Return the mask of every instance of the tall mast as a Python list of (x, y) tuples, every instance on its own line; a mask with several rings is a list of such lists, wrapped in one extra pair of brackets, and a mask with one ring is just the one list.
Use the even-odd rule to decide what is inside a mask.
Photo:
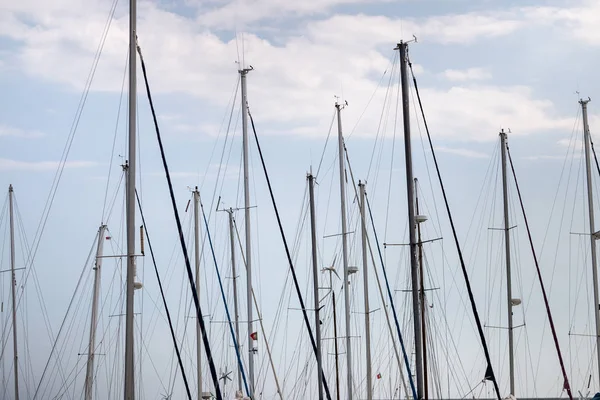
[(315, 314), (315, 329), (316, 333), (317, 357), (318, 390), (318, 396), (319, 400), (323, 400), (323, 373), (322, 364), (321, 341), (320, 316), (319, 296), (318, 287), (318, 263), (317, 256), (316, 233), (316, 220), (314, 198), (314, 178), (312, 174), (308, 174), (309, 193), (311, 228), (312, 258), (313, 270), (313, 291)]
[(124, 400), (134, 400), (135, 396), (134, 375), (134, 304), (135, 253), (135, 188), (136, 166), (136, 94), (136, 4), (136, 0), (130, 0), (129, 53), (129, 79), (128, 102), (129, 122), (128, 126), (129, 140), (129, 149), (127, 173), (126, 200), (126, 221), (127, 255), (126, 303), (125, 350), (124, 386)]
[(98, 239), (96, 256), (94, 270), (94, 281), (90, 329), (87, 363), (85, 385), (84, 400), (92, 400), (93, 396), (94, 366), (96, 343), (95, 339), (96, 333), (98, 314), (98, 302), (101, 278), (101, 272), (103, 248), (105, 237), (104, 237), (107, 226), (103, 224), (99, 227), (98, 235)]
[(250, 217), (250, 202), (249, 179), (249, 159), (248, 148), (249, 144), (247, 131), (248, 125), (247, 117), (248, 115), (248, 108), (246, 82), (247, 73), (253, 69), (243, 68), (239, 71), (241, 78), (242, 122), (243, 142), (243, 165), (244, 187), (245, 232), (245, 246), (247, 273), (247, 297), (248, 331), (248, 359), (249, 385), (250, 397), (254, 398), (255, 381), (254, 374), (254, 345), (252, 336), (253, 330), (252, 284), (251, 230)]
[(415, 345), (417, 396), (419, 400), (423, 399), (423, 375), (422, 352), (422, 341), (419, 300), (419, 288), (416, 234), (416, 229), (414, 203), (414, 189), (410, 130), (409, 95), (408, 91), (407, 60), (408, 45), (404, 42), (400, 42), (396, 48), (400, 54), (400, 65), (402, 97), (406, 168), (406, 174), (409, 232), (411, 272), (413, 307), (413, 318)]
[(10, 231), (10, 243), (11, 281), (12, 311), (13, 339), (14, 367), (14, 392), (15, 400), (19, 400), (18, 365), (17, 329), (16, 316), (16, 286), (15, 263), (15, 248), (14, 227), (13, 204), (13, 189), (12, 185), (9, 185)]
[[(420, 223), (425, 221), (424, 217), (417, 219), (418, 249), (418, 262), (419, 266), (420, 288), (421, 324), (422, 330), (423, 361), (424, 400), (428, 400), (428, 378), (427, 355), (426, 326), (426, 317), (425, 313), (426, 309), (425, 298), (423, 248)], [(414, 178), (416, 215), (419, 215), (418, 186), (417, 187), (418, 182), (417, 178)]]
[(344, 269), (343, 274), (344, 280), (343, 285), (344, 289), (345, 311), (345, 324), (347, 371), (347, 399), (352, 400), (353, 397), (352, 392), (353, 388), (352, 375), (352, 362), (351, 337), (350, 304), (349, 281), (348, 260), (346, 215), (345, 192), (345, 183), (344, 150), (341, 117), (341, 106), (337, 101), (335, 105), (337, 113), (338, 133), (338, 147), (339, 169), (341, 209), (342, 237), (342, 245), (343, 265)]
[(335, 295), (335, 291), (333, 285), (332, 275), (334, 266), (329, 269), (330, 288), (332, 296), (333, 321), (334, 335), (334, 351), (335, 363), (336, 385), (336, 400), (340, 400), (339, 365), (338, 341), (337, 328), (336, 300)]
[[(229, 219), (230, 242), (231, 256), (231, 262), (232, 270), (234, 306), (235, 320), (235, 330), (236, 340), (238, 347), (238, 353), (239, 351), (240, 340), (239, 327), (239, 315), (237, 285), (236, 258), (235, 260), (235, 242), (234, 237), (235, 227), (234, 222), (233, 209), (231, 208), (227, 211)], [(238, 372), (238, 385), (237, 389), (242, 392), (242, 379), (241, 372), (239, 364), (237, 368)]]
[(502, 173), (503, 195), (504, 225), (505, 257), (507, 284), (508, 341), (509, 361), (509, 372), (510, 394), (515, 395), (514, 362), (514, 346), (513, 333), (512, 290), (510, 247), (510, 231), (509, 218), (508, 199), (507, 176), (507, 167), (506, 146), (507, 136), (503, 129), (500, 134)]
[(371, 340), (370, 323), (370, 314), (368, 288), (368, 270), (367, 255), (368, 251), (367, 244), (367, 231), (365, 211), (365, 184), (359, 181), (360, 197), (360, 209), (362, 230), (362, 254), (364, 290), (365, 326), (366, 356), (366, 370), (367, 374), (366, 378), (367, 386), (367, 400), (372, 400), (372, 380), (371, 349), (370, 338)]
[(598, 367), (598, 372), (600, 375), (600, 314), (599, 305), (600, 303), (598, 291), (598, 272), (596, 250), (596, 246), (597, 232), (595, 231), (593, 193), (590, 154), (591, 141), (587, 111), (587, 104), (591, 99), (578, 101), (580, 102), (582, 109), (583, 125), (584, 131), (585, 157), (587, 176), (588, 208), (589, 216), (589, 223), (591, 238), (591, 249), (592, 271), (593, 286), (594, 306), (594, 310), (596, 329), (596, 344)]
[[(195, 247), (194, 245), (195, 255), (195, 284), (199, 301), (200, 299), (200, 240), (199, 209), (200, 197), (198, 188), (197, 186), (193, 192), (194, 206), (194, 239)], [(196, 320), (196, 352), (197, 374), (198, 398), (202, 397), (203, 390), (202, 373), (202, 369), (201, 365), (202, 359), (202, 335), (199, 322)]]

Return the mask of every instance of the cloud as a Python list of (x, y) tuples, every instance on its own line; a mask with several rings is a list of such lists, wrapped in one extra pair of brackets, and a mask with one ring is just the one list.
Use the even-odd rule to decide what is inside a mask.
[[(61, 163), (57, 161), (37, 161), (31, 162), (0, 158), (0, 171), (29, 171), (33, 172), (50, 171), (56, 170)], [(64, 166), (66, 168), (72, 169), (93, 167), (97, 165), (97, 163), (89, 161), (67, 161)]]
[(447, 90), (429, 88), (422, 90), (422, 95), (425, 111), (432, 134), (464, 140), (482, 141), (495, 140), (500, 129), (508, 124), (512, 132), (511, 136), (524, 135), (561, 129), (568, 130), (572, 128), (574, 119), (570, 117), (559, 117), (552, 102), (534, 98), (531, 88), (520, 86), (501, 87), (490, 85), (473, 85), (471, 86), (454, 86)]
[[(337, 0), (298, 2), (257, 0), (253, 3), (242, 1), (209, 3), (211, 9), (201, 8), (199, 19), (208, 16), (224, 16), (236, 7), (256, 6), (257, 10), (247, 21), (280, 13), (298, 15), (321, 15), (320, 19), (307, 20), (293, 29), (283, 30), (271, 39), (250, 33), (244, 33), (245, 60), (257, 68), (248, 77), (248, 100), (259, 129), (286, 134), (327, 133), (334, 95), (341, 95), (351, 103), (351, 111), (344, 114), (344, 125), (353, 128), (372, 95), (372, 107), (362, 120), (357, 136), (372, 134), (379, 118), (385, 87), (374, 93), (380, 77), (384, 86), (392, 70), (394, 39), (408, 32), (417, 34), (419, 41), (463, 45), (511, 34), (526, 25), (542, 23), (533, 9), (469, 13), (416, 18), (400, 18), (366, 15), (322, 15), (334, 6), (354, 1)], [(238, 43), (231, 36), (217, 34), (229, 26), (200, 25), (195, 19), (169, 11), (152, 2), (141, 2), (139, 8), (138, 36), (147, 66), (152, 89), (155, 94), (173, 93), (190, 95), (194, 100), (224, 110), (230, 100), (237, 75)], [(77, 90), (82, 88), (93, 58), (93, 50), (104, 27), (109, 4), (95, 0), (87, 8), (75, 0), (60, 0), (58, 5), (44, 5), (38, 11), (30, 0), (10, 5), (9, 11), (0, 16), (0, 35), (9, 36), (21, 44), (8, 60), (30, 75), (54, 82), (59, 82)], [(458, 85), (445, 89), (422, 86), (421, 91), (433, 134), (463, 140), (494, 140), (499, 127), (509, 125), (518, 135), (563, 128), (572, 120), (560, 117), (550, 101), (537, 98), (530, 88), (522, 86), (479, 85), (465, 86), (466, 78), (483, 80), (487, 74), (477, 67), (448, 73)], [(128, 16), (125, 9), (119, 11), (112, 22), (92, 90), (120, 91), (126, 59)], [(174, 131), (195, 132), (194, 126), (188, 121), (177, 121), (168, 117), (161, 120), (172, 125)], [(196, 130), (214, 132), (219, 123), (213, 115)]]
[(1, 124), (0, 125), (0, 137), (7, 137), (30, 138), (36, 138), (43, 137), (44, 133), (37, 131), (29, 131)]
[(471, 150), (462, 148), (451, 148), (440, 146), (436, 147), (435, 146), (435, 150), (440, 152), (458, 155), (463, 157), (472, 158), (489, 158), (489, 155), (484, 153)]
[(325, 14), (336, 6), (356, 4), (362, 3), (371, 5), (393, 1), (391, 0), (308, 0), (300, 1), (278, 0), (235, 0), (226, 2), (222, 5), (216, 7), (206, 6), (205, 2), (198, 0), (190, 0), (189, 3), (198, 5), (200, 14), (197, 21), (203, 25), (209, 27), (215, 27), (220, 29), (227, 28), (244, 27), (250, 24), (274, 18), (279, 19), (289, 17), (315, 16)]
[(447, 79), (451, 81), (457, 81), (461, 82), (466, 81), (474, 81), (491, 79), (492, 77), (491, 73), (481, 68), (469, 68), (465, 70), (459, 70), (449, 69), (444, 71), (442, 75)]
[(568, 8), (552, 7), (532, 7), (524, 10), (524, 18), (558, 28), (575, 39), (581, 40), (590, 45), (600, 45), (600, 2), (593, 0), (585, 0), (580, 5)]

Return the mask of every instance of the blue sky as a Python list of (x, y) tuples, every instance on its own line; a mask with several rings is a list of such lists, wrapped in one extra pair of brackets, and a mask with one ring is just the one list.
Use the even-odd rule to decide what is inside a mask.
[[(163, 0), (139, 2), (138, 36), (148, 70), (182, 215), (189, 196), (189, 186), (199, 185), (206, 205), (220, 196), (226, 206), (241, 206), (239, 175), (241, 148), (239, 107), (235, 111), (224, 163), (219, 161), (237, 79), (238, 60), (254, 66), (248, 81), (250, 107), (256, 122), (289, 240), (294, 236), (303, 201), (306, 171), (318, 165), (330, 125), (336, 95), (350, 103), (343, 113), (344, 128), (356, 178), (365, 179), (378, 211), (375, 222), (383, 228), (386, 218), (393, 222), (382, 238), (400, 241), (406, 226), (402, 144), (393, 140), (393, 112), (386, 114), (382, 138), (376, 136), (392, 66), (396, 41), (417, 36), (418, 42), (409, 48), (461, 238), (467, 237), (468, 223), (478, 211), (477, 200), (494, 153), (499, 128), (512, 129), (509, 138), (537, 242), (541, 245), (548, 219), (559, 218), (552, 206), (567, 147), (577, 120), (578, 97), (589, 97), (592, 135), (600, 122), (593, 97), (599, 90), (596, 75), (600, 37), (599, 1), (383, 1), (337, 0), (290, 2), (276, 0), (232, 1)], [(0, 1), (0, 188), (14, 184), (28, 239), (33, 239), (112, 2), (105, 0)], [(36, 266), (53, 328), (57, 330), (101, 219), (109, 169), (111, 194), (115, 190), (126, 149), (125, 95), (116, 124), (127, 53), (127, 5), (122, 0), (117, 7), (36, 259)], [(150, 231), (164, 275), (181, 285), (181, 261), (170, 259), (176, 236), (145, 93), (140, 89), (139, 108), (140, 160), (139, 178)], [(267, 326), (272, 326), (286, 275), (285, 262), (257, 154), (252, 143), (253, 229), (259, 239), (255, 245), (255, 279)], [(556, 305), (564, 349), (568, 347), (570, 327), (591, 330), (583, 317), (574, 318), (569, 301), (582, 286), (559, 288), (556, 283), (571, 276), (563, 270), (556, 276), (548, 269), (555, 282), (551, 298)], [(556, 362), (547, 328), (544, 335), (529, 331), (543, 346), (543, 356), (532, 350), (543, 366), (534, 389), (523, 382), (519, 393), (558, 395)], [(334, 202), (337, 192), (336, 167), (324, 170), (318, 191), (321, 236), (339, 231), (339, 210)], [(426, 188), (424, 195), (442, 211), (437, 183), (430, 187), (425, 176), (432, 166), (429, 151), (423, 152), (418, 128), (423, 125), (413, 115), (415, 170)], [(225, 213), (211, 214), (221, 268), (228, 270)], [(152, 357), (170, 364), (171, 346), (162, 319), (148, 346), (160, 351)], [(439, 261), (433, 280), (440, 287), (443, 267), (456, 272), (456, 259), (445, 221), (440, 223), (449, 265)], [(479, 348), (470, 345), (471, 333), (457, 341), (464, 363), (482, 366)], [(589, 358), (572, 356), (571, 369), (576, 388), (584, 389)], [(398, 287), (406, 284), (406, 258), (387, 251)], [(539, 298), (531, 299), (520, 293), (531, 305), (531, 326), (545, 324)], [(309, 278), (305, 227), (297, 261), (303, 278)], [(474, 272), (476, 295), (486, 309), (486, 275)], [(328, 264), (340, 247), (322, 239), (322, 263)], [(148, 397), (163, 390), (153, 379), (153, 370), (143, 372)], [(204, 302), (222, 317), (217, 291), (208, 291)], [(158, 292), (152, 275), (144, 275), (147, 296), (155, 301)], [(116, 238), (121, 229), (120, 208), (107, 221)], [(333, 165), (336, 155), (333, 140), (328, 142), (323, 166)], [(368, 172), (372, 150), (383, 146), (382, 156), (372, 167), (381, 173)], [(396, 207), (386, 215), (389, 173), (397, 184), (388, 190)], [(39, 378), (45, 357), (32, 358), (34, 375)], [(494, 355), (501, 357), (504, 343), (496, 331)], [(213, 265), (206, 258), (206, 281), (214, 285)], [(570, 263), (567, 245), (563, 240), (559, 262)], [(482, 372), (476, 369), (467, 373), (470, 384), (476, 385)], [(273, 384), (264, 370), (266, 399), (273, 394)], [(40, 354), (49, 354), (45, 335), (36, 345)], [(458, 307), (465, 290), (456, 288), (452, 305)], [(360, 263), (360, 249), (353, 246), (351, 263)], [(524, 288), (531, 284), (532, 268), (523, 273)], [(551, 264), (557, 259), (546, 249), (541, 259)], [(175, 309), (181, 293), (174, 291), (168, 295)], [(357, 224), (355, 204), (350, 202), (351, 224)], [(481, 245), (472, 240), (464, 243), (469, 252)], [(224, 180), (215, 181), (219, 169), (227, 169)], [(300, 330), (299, 315), (292, 314), (292, 325)], [(477, 235), (484, 243), (489, 234), (486, 227)], [(485, 254), (473, 257), (473, 264), (485, 262)], [(394, 165), (390, 167), (391, 144), (395, 143)], [(356, 307), (362, 306), (361, 291), (356, 293)], [(505, 372), (507, 361), (502, 357), (498, 367)], [(114, 162), (109, 165), (116, 131)], [(292, 348), (293, 344), (277, 343), (276, 348)], [(146, 259), (143, 274), (152, 272)], [(433, 248), (432, 257), (439, 257), (440, 248)], [(230, 348), (223, 357), (231, 364)], [(532, 267), (526, 254), (522, 265)], [(465, 395), (453, 386), (452, 395)], [(526, 249), (522, 232), (518, 242)], [(385, 323), (379, 314), (376, 324)]]

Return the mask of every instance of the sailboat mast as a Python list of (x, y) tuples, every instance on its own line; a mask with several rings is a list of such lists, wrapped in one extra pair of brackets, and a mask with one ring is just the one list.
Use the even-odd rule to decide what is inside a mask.
[(10, 224), (10, 252), (11, 274), (11, 285), (12, 307), (13, 342), (14, 366), (14, 391), (15, 400), (19, 400), (18, 365), (17, 329), (16, 316), (16, 286), (15, 263), (15, 248), (14, 227), (13, 204), (13, 189), (12, 185), (9, 185), (9, 208), (10, 216), (9, 214)]
[(368, 252), (367, 243), (367, 230), (365, 208), (365, 184), (359, 181), (360, 199), (360, 203), (362, 251), (363, 276), (364, 288), (365, 337), (366, 353), (366, 370), (367, 374), (366, 378), (367, 386), (367, 400), (372, 400), (373, 396), (372, 389), (372, 374), (371, 351), (371, 346), (370, 341), (371, 337), (370, 324), (370, 314), (368, 288), (368, 267), (367, 256)]
[(312, 174), (308, 174), (307, 178), (309, 186), (309, 195), (311, 226), (312, 261), (313, 267), (313, 291), (315, 314), (315, 329), (316, 333), (317, 357), (318, 390), (318, 396), (319, 400), (323, 400), (323, 374), (322, 363), (321, 340), (320, 317), (319, 297), (318, 286), (319, 282), (318, 275), (317, 245), (316, 244), (316, 220), (314, 198), (314, 178)]
[(345, 198), (345, 176), (343, 140), (341, 117), (341, 105), (337, 102), (335, 105), (337, 113), (338, 133), (338, 147), (339, 169), (340, 188), (341, 210), (342, 236), (342, 245), (343, 265), (344, 269), (343, 274), (344, 280), (343, 284), (345, 305), (345, 324), (347, 371), (347, 399), (352, 400), (353, 397), (352, 392), (353, 387), (352, 376), (352, 362), (351, 339), (350, 304), (349, 281), (348, 260), (347, 237), (346, 209)]
[(417, 395), (419, 400), (423, 399), (423, 374), (422, 351), (422, 341), (419, 300), (419, 288), (416, 234), (416, 228), (414, 204), (414, 189), (410, 130), (409, 95), (408, 91), (407, 60), (408, 45), (404, 42), (400, 42), (396, 49), (399, 50), (400, 56), (401, 87), (402, 91), (403, 121), (404, 131), (406, 174), (407, 193), (410, 251), (411, 274), (412, 288), (413, 310), (413, 317), (415, 348)]
[(136, 0), (130, 0), (129, 43), (129, 79), (128, 102), (129, 124), (128, 123), (129, 147), (127, 173), (126, 202), (127, 271), (126, 284), (126, 312), (125, 335), (125, 357), (124, 380), (124, 400), (134, 400), (135, 396), (134, 373), (134, 296), (135, 260), (135, 200), (136, 154), (136, 111), (137, 107), (136, 76), (136, 11), (137, 5)]
[[(235, 321), (235, 330), (236, 340), (238, 347), (238, 353), (239, 351), (240, 342), (239, 325), (239, 308), (238, 303), (237, 280), (236, 262), (235, 253), (235, 242), (234, 238), (235, 228), (233, 212), (233, 208), (229, 208), (231, 209), (227, 210), (229, 222), (230, 243), (231, 255), (231, 262), (232, 272), (234, 305)], [(241, 372), (239, 364), (237, 368), (238, 372), (238, 385), (237, 389), (242, 392), (242, 379)]]
[(252, 333), (254, 333), (253, 326), (252, 287), (252, 266), (250, 208), (249, 173), (249, 157), (248, 148), (249, 144), (248, 137), (248, 119), (246, 78), (248, 73), (252, 69), (243, 69), (239, 70), (241, 78), (242, 123), (243, 143), (243, 165), (244, 187), (245, 234), (245, 246), (247, 274), (247, 303), (248, 325), (248, 353), (249, 397), (254, 398), (255, 381), (254, 374), (254, 346)]
[(594, 209), (592, 179), (590, 154), (591, 140), (589, 126), (588, 122), (587, 105), (590, 99), (585, 100), (580, 100), (582, 111), (584, 134), (585, 160), (586, 165), (587, 177), (588, 207), (591, 244), (592, 276), (593, 284), (594, 310), (596, 329), (596, 344), (598, 367), (598, 372), (600, 376), (600, 314), (599, 305), (600, 303), (598, 289), (598, 273), (596, 249), (596, 243), (597, 237), (595, 229), (594, 216)]
[[(421, 234), (421, 220), (417, 221), (418, 256), (420, 287), (420, 295), (421, 317), (422, 336), (423, 356), (423, 370), (424, 392), (424, 399), (429, 400), (428, 391), (428, 376), (427, 353), (426, 326), (426, 317), (425, 313), (426, 309), (424, 279), (424, 269), (423, 246)], [(418, 179), (414, 177), (415, 197), (416, 215), (420, 215), (419, 211), (418, 190)]]
[(503, 198), (504, 222), (505, 255), (506, 259), (507, 295), (508, 329), (509, 372), (510, 394), (515, 395), (514, 364), (513, 318), (512, 306), (512, 281), (511, 274), (510, 241), (510, 231), (509, 218), (508, 199), (507, 176), (507, 167), (506, 146), (507, 136), (503, 129), (500, 133), (501, 154), (502, 172)]
[[(200, 299), (200, 234), (199, 215), (200, 217), (199, 209), (200, 197), (198, 188), (197, 186), (193, 192), (194, 210), (194, 234), (195, 266), (195, 284), (199, 301)], [(202, 335), (199, 322), (196, 320), (196, 352), (197, 374), (198, 398), (201, 398), (203, 392), (202, 369), (201, 365), (202, 357)]]
[(337, 328), (337, 321), (336, 304), (335, 291), (333, 285), (332, 275), (333, 271), (331, 268), (329, 271), (330, 284), (330, 288), (332, 296), (333, 321), (334, 335), (334, 349), (336, 381), (336, 400), (340, 400), (340, 390), (339, 367), (338, 339)]
[(87, 400), (92, 400), (93, 396), (94, 364), (96, 344), (96, 340), (95, 342), (98, 314), (98, 302), (101, 278), (101, 272), (103, 248), (105, 237), (104, 237), (107, 226), (103, 224), (99, 227), (98, 235), (98, 239), (96, 256), (94, 270), (94, 281), (91, 316), (87, 364), (86, 371), (84, 399)]

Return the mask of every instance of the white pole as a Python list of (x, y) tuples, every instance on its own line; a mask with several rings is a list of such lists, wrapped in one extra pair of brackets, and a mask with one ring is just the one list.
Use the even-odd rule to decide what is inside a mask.
[(250, 220), (250, 200), (249, 177), (249, 153), (248, 149), (249, 145), (247, 127), (248, 129), (248, 119), (246, 79), (248, 72), (252, 69), (241, 69), (239, 72), (241, 76), (242, 125), (243, 141), (243, 165), (244, 187), (245, 232), (247, 278), (247, 304), (248, 326), (248, 356), (249, 394), (252, 399), (254, 395), (255, 388), (254, 384), (255, 380), (254, 375), (254, 341), (251, 334), (254, 333), (253, 322), (252, 289), (251, 225)]
[(124, 400), (134, 400), (135, 392), (134, 373), (135, 369), (134, 360), (134, 304), (135, 254), (135, 203), (136, 151), (136, 112), (137, 108), (136, 77), (136, 0), (130, 0), (129, 52), (129, 96), (128, 100), (129, 126), (129, 151), (127, 171), (126, 202), (127, 257), (126, 304), (125, 351), (124, 382)]
[(366, 368), (367, 374), (366, 378), (367, 386), (367, 400), (372, 400), (373, 396), (371, 352), (371, 346), (370, 341), (371, 337), (370, 322), (369, 293), (368, 295), (368, 266), (367, 257), (368, 253), (367, 242), (367, 230), (365, 214), (365, 184), (359, 181), (360, 199), (360, 205), (362, 233), (362, 253), (363, 271), (364, 293), (365, 331), (366, 359)]
[[(195, 284), (199, 302), (200, 300), (200, 245), (199, 206), (200, 198), (197, 186), (193, 192), (194, 204), (194, 227), (195, 259)], [(202, 371), (202, 336), (199, 321), (196, 321), (196, 352), (197, 374), (198, 396), (199, 400), (201, 397), (203, 392)]]
[(94, 363), (96, 347), (96, 336), (98, 313), (98, 305), (101, 277), (101, 272), (103, 248), (105, 237), (104, 237), (107, 226), (103, 224), (99, 227), (98, 235), (98, 239), (96, 256), (94, 270), (94, 280), (92, 306), (90, 325), (90, 330), (87, 362), (84, 398), (86, 400), (92, 400), (93, 396), (94, 367)]
[(338, 130), (338, 147), (339, 169), (341, 209), (342, 233), (342, 242), (343, 264), (344, 269), (343, 273), (344, 279), (343, 285), (344, 291), (345, 308), (346, 348), (347, 370), (347, 396), (348, 400), (352, 400), (353, 397), (352, 366), (351, 331), (350, 308), (349, 278), (348, 267), (347, 231), (346, 220), (345, 187), (345, 170), (342, 127), (341, 120), (341, 105), (336, 103)]
[(317, 249), (316, 240), (316, 216), (314, 200), (314, 178), (312, 174), (309, 174), (307, 178), (309, 186), (309, 193), (311, 228), (311, 232), (313, 279), (313, 291), (315, 314), (315, 330), (316, 334), (317, 356), (318, 391), (318, 396), (319, 400), (323, 400), (323, 371), (322, 364), (320, 314), (319, 299), (318, 284), (319, 286), (318, 269)]
[(13, 340), (14, 366), (14, 390), (15, 400), (19, 400), (18, 365), (17, 329), (16, 314), (16, 286), (15, 263), (15, 248), (14, 227), (13, 204), (13, 189), (12, 185), (9, 185), (9, 196), (10, 218), (10, 243), (11, 281), (12, 309)]
[(593, 194), (590, 153), (591, 140), (588, 121), (587, 108), (587, 103), (591, 100), (580, 100), (582, 111), (584, 133), (585, 151), (585, 157), (587, 176), (588, 208), (591, 243), (592, 278), (593, 282), (594, 310), (596, 329), (596, 344), (598, 368), (598, 372), (600, 375), (600, 312), (599, 308), (600, 304), (598, 289), (598, 271), (597, 264), (596, 245), (595, 241), (597, 237), (595, 230)]

